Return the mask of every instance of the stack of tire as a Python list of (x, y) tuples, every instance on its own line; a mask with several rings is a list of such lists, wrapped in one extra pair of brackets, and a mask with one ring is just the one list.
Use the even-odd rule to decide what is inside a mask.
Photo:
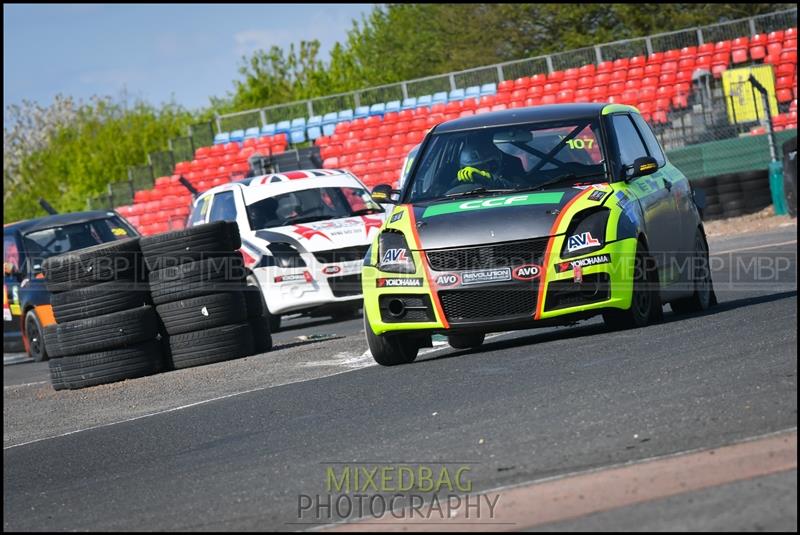
[(702, 188), (706, 193), (706, 206), (703, 212), (704, 220), (734, 217), (756, 212), (772, 204), (768, 173), (767, 169), (740, 172), (708, 177), (692, 181), (693, 188)]
[(46, 278), (46, 285), (51, 294), (51, 304), (56, 324), (44, 329), (45, 342), (51, 358), (49, 365), (52, 385), (56, 390), (81, 388), (144, 376), (160, 371), (163, 367), (163, 353), (159, 336), (157, 315), (150, 301), (138, 237), (104, 244), (67, 253), (46, 259), (42, 265)]
[(246, 356), (269, 349), (271, 337), (267, 324), (260, 320), (263, 311), (254, 304), (248, 309), (248, 301), (255, 303), (256, 299), (247, 299), (245, 294), (247, 274), (241, 253), (237, 250), (241, 247), (238, 225), (233, 222), (220, 221), (142, 238), (141, 246), (149, 272), (150, 292), (165, 333), (168, 347), (167, 363), (173, 370), (224, 361)]
[(708, 220), (717, 219), (722, 217), (722, 207), (719, 200), (719, 194), (717, 188), (717, 176), (705, 177), (691, 181), (692, 186), (695, 190), (700, 189), (704, 191), (706, 200), (706, 205), (703, 211), (703, 219)]

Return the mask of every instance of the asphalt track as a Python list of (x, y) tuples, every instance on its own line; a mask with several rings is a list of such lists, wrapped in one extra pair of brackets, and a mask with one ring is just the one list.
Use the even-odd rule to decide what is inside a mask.
[[(299, 495), (326, 494), (326, 468), (344, 463), (368, 465), (410, 463), (468, 466), (474, 493), (706, 448), (715, 448), (797, 427), (797, 226), (765, 233), (712, 239), (718, 307), (705, 314), (677, 316), (667, 311), (664, 322), (643, 329), (611, 333), (597, 319), (574, 327), (508, 333), (493, 337), (478, 351), (459, 351), (437, 346), (406, 367), (381, 368), (363, 358), (365, 347), (358, 322), (313, 321), (278, 334), (279, 349), (267, 358), (202, 367), (223, 372), (221, 384), (198, 383), (194, 375), (175, 372), (125, 383), (128, 389), (180, 380), (193, 381), (191, 392), (180, 399), (144, 400), (145, 412), (119, 411), (89, 422), (73, 411), (76, 403), (101, 393), (92, 389), (49, 397), (39, 385), (20, 386), (40, 376), (35, 364), (16, 364), (4, 368), (4, 530), (291, 530), (318, 527), (331, 519), (298, 514)], [(797, 479), (796, 468), (549, 524), (545, 529), (797, 529)], [(270, 379), (248, 383), (237, 367), (260, 366), (270, 371)], [(30, 405), (42, 402), (53, 421), (26, 420), (24, 399)], [(311, 333), (336, 334), (337, 340), (319, 343), (290, 342)], [(501, 529), (525, 529), (533, 526), (504, 524)], [(59, 405), (69, 417), (57, 421)], [(524, 507), (545, 506), (533, 500)]]

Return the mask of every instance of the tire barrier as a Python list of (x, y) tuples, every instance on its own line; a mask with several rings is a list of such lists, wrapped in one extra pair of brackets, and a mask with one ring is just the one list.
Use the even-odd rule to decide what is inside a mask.
[(693, 188), (705, 190), (706, 197), (706, 206), (703, 212), (703, 220), (712, 220), (739, 216), (760, 211), (772, 203), (769, 180), (768, 171), (764, 169), (701, 178), (691, 182)]
[[(224, 361), (267, 351), (271, 348), (271, 335), (267, 323), (259, 320), (264, 311), (246, 304), (254, 299), (246, 289), (247, 272), (241, 253), (237, 250), (241, 245), (237, 223), (221, 221), (177, 231), (146, 237), (141, 240), (145, 264), (150, 267), (149, 278), (150, 293), (163, 328), (168, 347), (167, 363), (173, 370)], [(259, 290), (257, 300), (262, 300)]]
[(143, 282), (146, 277), (138, 237), (109, 243), (46, 259), (43, 263), (47, 289), (51, 291), (51, 305), (57, 323), (43, 328), (43, 334), (48, 353), (52, 359), (49, 364), (51, 383), (56, 390), (81, 388), (143, 376), (158, 372), (163, 368), (163, 354), (159, 337), (158, 320), (150, 299), (148, 286)]

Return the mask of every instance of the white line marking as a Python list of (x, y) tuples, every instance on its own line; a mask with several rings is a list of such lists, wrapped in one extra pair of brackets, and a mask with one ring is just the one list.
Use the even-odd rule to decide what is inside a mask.
[(759, 249), (779, 246), (792, 244), (796, 244), (798, 240), (791, 240), (784, 242), (767, 244), (742, 248), (725, 250), (726, 251), (713, 252), (710, 254), (714, 255), (718, 255), (749, 250)]
[(49, 383), (49, 381), (37, 381), (39, 382), (35, 382), (20, 384), (10, 385), (4, 386), (4, 390), (6, 389), (13, 388), (29, 386)]

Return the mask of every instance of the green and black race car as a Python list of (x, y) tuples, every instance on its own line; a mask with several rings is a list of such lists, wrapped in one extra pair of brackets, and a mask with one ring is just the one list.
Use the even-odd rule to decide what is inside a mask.
[(481, 346), (486, 332), (573, 323), (601, 313), (611, 328), (639, 327), (660, 319), (663, 304), (669, 303), (675, 312), (702, 311), (716, 302), (708, 266), (708, 248), (701, 218), (702, 194), (693, 191), (686, 177), (668, 161), (654, 134), (634, 107), (610, 104), (576, 104), (517, 109), (461, 118), (438, 125), (425, 138), (394, 208), (367, 253), (362, 274), (366, 338), (373, 357), (379, 364), (392, 365), (414, 361), (420, 348), (431, 346), (431, 333), (445, 334), (455, 349)]

